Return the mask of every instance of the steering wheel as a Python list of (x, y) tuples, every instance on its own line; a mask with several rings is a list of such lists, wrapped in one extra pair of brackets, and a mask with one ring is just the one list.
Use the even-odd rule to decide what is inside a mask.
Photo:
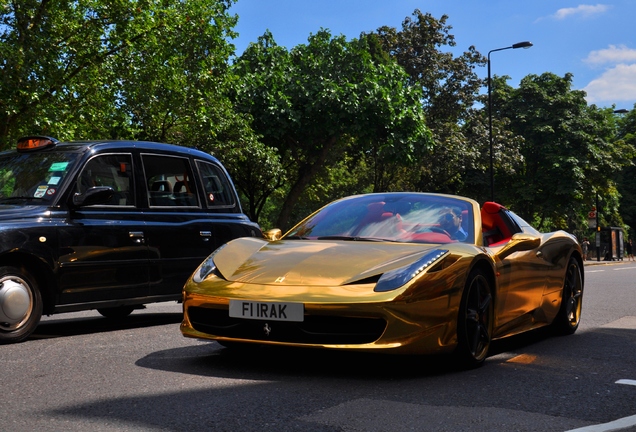
[(441, 228), (437, 227), (430, 227), (430, 231), (438, 233), (447, 235), (450, 239), (451, 236), (447, 231)]

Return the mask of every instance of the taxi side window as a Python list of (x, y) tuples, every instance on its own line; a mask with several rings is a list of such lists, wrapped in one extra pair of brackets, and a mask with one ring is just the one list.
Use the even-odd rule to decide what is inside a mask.
[(87, 162), (79, 176), (76, 187), (77, 192), (84, 193), (89, 187), (103, 186), (112, 187), (114, 191), (113, 198), (104, 205), (125, 206), (134, 206), (134, 191), (132, 175), (132, 157), (128, 154), (110, 154), (108, 155), (98, 155)]
[(172, 156), (166, 156), (143, 154), (142, 158), (144, 169), (149, 206), (154, 207), (198, 207), (198, 200), (189, 161), (187, 158)]
[(201, 161), (197, 161), (197, 163), (203, 184), (206, 200), (208, 207), (234, 207), (235, 203), (234, 194), (225, 174), (220, 168), (213, 164)]

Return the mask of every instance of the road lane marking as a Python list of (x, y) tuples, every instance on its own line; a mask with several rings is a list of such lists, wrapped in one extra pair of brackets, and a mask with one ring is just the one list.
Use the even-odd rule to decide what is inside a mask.
[(603, 272), (606, 270), (587, 270), (585, 271), (586, 275), (588, 273), (592, 273)]
[(621, 329), (636, 330), (636, 316), (625, 316), (621, 318), (603, 325), (601, 325), (601, 328), (610, 328)]
[(569, 430), (565, 432), (605, 432), (622, 429), (634, 426), (636, 425), (636, 415), (633, 416), (625, 417), (608, 423), (588, 426), (576, 429)]
[[(306, 422), (321, 424), (340, 430), (374, 432), (397, 431), (397, 432), (427, 430), (426, 425), (444, 425), (453, 425), (446, 430), (467, 431), (477, 430), (482, 431), (498, 430), (509, 431), (528, 430), (527, 425), (550, 425), (550, 430), (561, 431), (590, 424), (591, 422), (577, 419), (560, 417), (511, 409), (487, 407), (436, 406), (379, 399), (360, 398), (346, 401), (331, 407), (317, 407), (314, 412), (298, 418)], [(486, 427), (491, 418), (496, 423), (495, 427)], [(385, 415), (388, 412), (399, 412), (400, 416)]]
[[(588, 426), (576, 429), (569, 430), (564, 432), (607, 432), (629, 428), (636, 426), (636, 415), (633, 415), (615, 420), (607, 423), (595, 425)], [(623, 384), (632, 385), (636, 386), (636, 380), (625, 379), (621, 379), (615, 382), (617, 384)]]
[(622, 268), (613, 268), (612, 270), (616, 271), (623, 270), (636, 270), (636, 267), (624, 267)]

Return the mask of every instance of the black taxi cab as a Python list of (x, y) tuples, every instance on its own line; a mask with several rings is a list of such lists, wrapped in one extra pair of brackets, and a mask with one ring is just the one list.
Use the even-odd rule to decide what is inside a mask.
[(18, 342), (28, 337), (36, 328), (42, 315), (93, 309), (107, 317), (123, 317), (147, 303), (180, 300), (183, 284), (204, 258), (221, 245), (234, 238), (246, 236), (262, 236), (260, 228), (243, 214), (237, 194), (229, 176), (220, 162), (209, 154), (189, 148), (166, 144), (134, 141), (105, 141), (61, 142), (49, 137), (33, 136), (20, 139), (16, 149), (0, 153), (0, 343)]

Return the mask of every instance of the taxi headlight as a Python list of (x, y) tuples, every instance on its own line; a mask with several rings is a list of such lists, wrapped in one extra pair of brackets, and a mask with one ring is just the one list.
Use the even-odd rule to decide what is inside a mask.
[(447, 250), (436, 249), (429, 252), (413, 263), (407, 266), (386, 272), (379, 279), (374, 289), (375, 292), (384, 292), (394, 290), (404, 285), (437, 262), (450, 252)]
[(218, 248), (203, 261), (194, 273), (192, 279), (194, 282), (199, 283), (206, 279), (208, 276), (216, 271), (216, 265), (214, 261), (214, 257), (225, 245)]

